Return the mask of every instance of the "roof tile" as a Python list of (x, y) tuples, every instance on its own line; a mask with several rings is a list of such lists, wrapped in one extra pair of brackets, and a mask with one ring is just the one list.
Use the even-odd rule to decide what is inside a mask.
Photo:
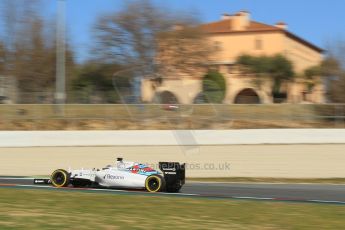
[[(223, 20), (210, 23), (202, 25), (202, 29), (206, 32), (211, 33), (218, 33), (235, 32), (239, 32), (232, 29), (232, 19), (225, 19), (227, 20)], [(277, 27), (261, 23), (254, 21), (250, 21), (249, 25), (245, 30), (241, 30), (241, 32), (245, 32), (264, 31), (281, 31), (282, 29)]]
[(232, 19), (225, 19), (223, 20), (214, 22), (201, 25), (201, 28), (207, 33), (233, 33), (254, 32), (283, 32), (289, 37), (300, 42), (309, 47), (319, 52), (323, 52), (324, 50), (313, 44), (284, 29), (276, 26), (269, 25), (262, 23), (254, 21), (250, 21), (249, 26), (247, 27), (243, 30), (234, 30), (232, 26)]

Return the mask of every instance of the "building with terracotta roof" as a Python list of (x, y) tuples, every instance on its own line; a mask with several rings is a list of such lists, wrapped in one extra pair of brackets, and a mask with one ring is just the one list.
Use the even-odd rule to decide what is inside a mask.
[[(215, 53), (210, 64), (215, 67), (222, 73), (226, 80), (227, 86), (227, 90), (224, 103), (273, 103), (273, 99), (271, 87), (272, 82), (267, 81), (263, 86), (259, 87), (254, 84), (253, 77), (242, 73), (236, 67), (235, 62), (238, 56), (245, 54), (256, 56), (270, 56), (278, 54), (282, 54), (293, 63), (294, 70), (299, 76), (303, 73), (305, 69), (320, 64), (323, 58), (323, 50), (319, 47), (296, 35), (290, 32), (286, 23), (280, 21), (274, 25), (269, 25), (251, 20), (251, 16), (249, 12), (245, 11), (240, 11), (233, 15), (226, 14), (222, 15), (221, 20), (205, 24), (201, 26), (212, 43), (219, 48), (219, 52)], [(158, 87), (153, 87), (149, 81), (144, 81), (142, 85), (142, 97), (144, 101), (153, 101), (155, 97), (160, 96), (160, 98), (174, 98), (174, 102), (188, 104), (194, 103), (202, 91), (202, 76), (195, 76), (191, 78), (179, 78), (167, 79)], [(293, 82), (286, 83), (284, 86), (287, 96), (284, 102), (293, 103), (301, 103), (305, 102), (320, 103), (324, 103), (324, 88), (321, 80), (314, 86), (312, 91), (308, 90), (304, 80), (296, 78)]]

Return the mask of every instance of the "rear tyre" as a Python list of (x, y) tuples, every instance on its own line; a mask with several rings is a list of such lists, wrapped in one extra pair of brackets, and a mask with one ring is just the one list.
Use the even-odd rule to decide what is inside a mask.
[(152, 175), (148, 177), (147, 178), (145, 182), (145, 187), (148, 192), (159, 192), (165, 189), (165, 183), (164, 178), (158, 175)]
[(51, 182), (54, 187), (67, 187), (69, 185), (70, 181), (70, 177), (69, 173), (65, 170), (61, 169), (56, 169), (51, 175)]

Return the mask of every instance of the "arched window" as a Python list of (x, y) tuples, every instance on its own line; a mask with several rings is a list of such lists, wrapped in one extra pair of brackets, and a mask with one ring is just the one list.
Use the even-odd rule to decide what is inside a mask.
[(246, 88), (239, 92), (236, 97), (234, 103), (237, 104), (261, 104), (260, 99), (256, 92), (252, 89), (250, 88)]
[(162, 91), (164, 92), (160, 92), (156, 93), (154, 100), (155, 103), (162, 104), (179, 104), (179, 102), (177, 98), (172, 92), (168, 91)]
[(193, 102), (195, 104), (200, 104), (209, 103), (204, 93), (202, 92), (200, 92), (195, 98)]

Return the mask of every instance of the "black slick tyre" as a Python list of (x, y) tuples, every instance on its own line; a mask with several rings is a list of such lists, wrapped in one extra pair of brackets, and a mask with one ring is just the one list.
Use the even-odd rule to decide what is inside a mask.
[(159, 192), (164, 190), (165, 188), (165, 183), (164, 178), (158, 175), (152, 175), (147, 177), (145, 183), (145, 187), (148, 192)]
[(69, 185), (70, 181), (70, 177), (69, 173), (65, 170), (61, 169), (56, 169), (51, 175), (51, 182), (54, 187), (67, 187)]

